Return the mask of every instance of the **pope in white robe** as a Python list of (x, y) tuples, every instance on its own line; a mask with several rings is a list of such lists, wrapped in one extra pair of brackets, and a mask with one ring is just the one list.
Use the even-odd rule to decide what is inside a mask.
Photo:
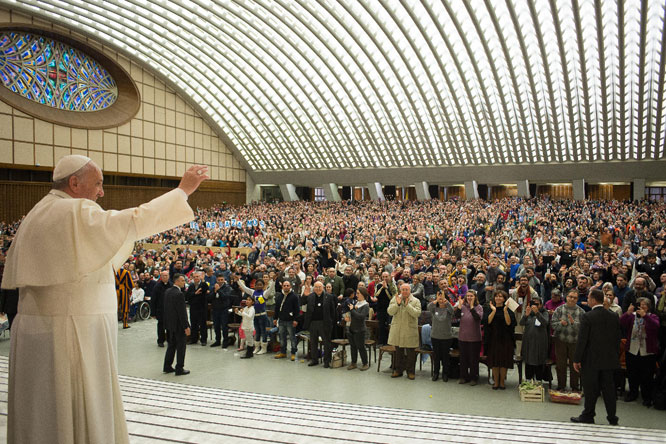
[(54, 188), (28, 214), (22, 223), (8, 252), (1, 288), (20, 288), (18, 314), (12, 326), (9, 377), (7, 435), (9, 444), (50, 443), (128, 443), (128, 434), (117, 375), (117, 305), (113, 267), (118, 268), (130, 256), (135, 241), (190, 221), (195, 217), (186, 199), (207, 178), (205, 166), (193, 166), (184, 174), (179, 187), (138, 207), (119, 211), (105, 211), (94, 201), (103, 194), (101, 170), (88, 158), (81, 156), (65, 156), (54, 169)]

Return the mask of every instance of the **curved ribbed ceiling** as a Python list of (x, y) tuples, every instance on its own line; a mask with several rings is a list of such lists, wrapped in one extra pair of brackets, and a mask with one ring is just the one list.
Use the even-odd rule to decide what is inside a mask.
[(552, 163), (621, 160), (654, 160), (664, 158), (665, 2), (649, 0), (477, 0), (365, 1), (353, 0), (191, 0), (28, 0), (19, 2), (2, 0), (44, 18), (56, 21), (130, 55), (170, 81), (217, 124), (253, 171)]

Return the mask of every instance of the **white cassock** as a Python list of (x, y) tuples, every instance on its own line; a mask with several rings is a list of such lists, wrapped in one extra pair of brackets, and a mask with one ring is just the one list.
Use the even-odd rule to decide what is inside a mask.
[(175, 189), (138, 207), (119, 211), (105, 211), (92, 200), (72, 198), (64, 192), (52, 190), (28, 214), (22, 223), (8, 253), (2, 284), (2, 288), (20, 288), (18, 313), (12, 326), (9, 379), (7, 436), (9, 444), (48, 443), (128, 443), (128, 434), (117, 375), (117, 303), (113, 267), (119, 268), (131, 253), (134, 241), (193, 220), (194, 216), (183, 190)]

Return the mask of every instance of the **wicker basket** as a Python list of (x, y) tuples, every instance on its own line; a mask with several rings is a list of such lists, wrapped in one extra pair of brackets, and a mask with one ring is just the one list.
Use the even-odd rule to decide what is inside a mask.
[(565, 395), (561, 392), (553, 391), (555, 390), (550, 390), (549, 392), (550, 402), (578, 405), (581, 403), (582, 397), (580, 393), (570, 393)]
[(544, 402), (544, 390), (543, 386), (539, 386), (531, 390), (523, 389), (519, 388), (519, 392), (521, 401), (526, 402)]

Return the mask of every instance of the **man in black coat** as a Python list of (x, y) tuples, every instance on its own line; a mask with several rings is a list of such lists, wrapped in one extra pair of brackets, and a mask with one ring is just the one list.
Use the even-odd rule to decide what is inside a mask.
[(308, 296), (307, 303), (307, 310), (305, 316), (304, 327), (310, 334), (310, 355), (311, 361), (308, 365), (313, 366), (318, 364), (318, 340), (321, 336), (324, 349), (324, 368), (330, 368), (332, 350), (331, 335), (335, 320), (336, 314), (336, 301), (333, 295), (324, 292), (324, 287), (322, 281), (317, 281), (314, 285), (314, 291)]
[(607, 419), (611, 425), (618, 425), (618, 418), (616, 414), (616, 398), (614, 378), (614, 372), (620, 368), (619, 357), (620, 350), (621, 330), (618, 316), (603, 307), (604, 295), (601, 290), (593, 289), (588, 293), (588, 305), (592, 309), (581, 317), (576, 350), (574, 356), (574, 369), (578, 372), (582, 371), (582, 383), (585, 396), (584, 409), (580, 416), (570, 418), (573, 423), (594, 423), (595, 406), (600, 393), (603, 397), (607, 414)]
[(160, 274), (160, 280), (155, 284), (151, 298), (150, 305), (151, 303), (151, 312), (157, 320), (157, 343), (159, 347), (164, 347), (164, 343), (166, 339), (166, 332), (163, 315), (164, 309), (164, 297), (166, 290), (170, 288), (172, 284), (169, 279), (170, 275), (168, 271), (162, 271)]
[(216, 336), (215, 341), (210, 347), (214, 347), (222, 345), (223, 348), (227, 348), (229, 344), (228, 333), (228, 327), (229, 313), (233, 306), (231, 293), (232, 289), (230, 285), (226, 283), (225, 276), (221, 274), (217, 276), (215, 285), (208, 295), (208, 301), (212, 307), (212, 315), (215, 334)]
[(195, 344), (200, 338), (202, 347), (207, 344), (207, 301), (209, 289), (208, 284), (203, 278), (204, 273), (201, 271), (195, 271), (193, 282), (188, 288), (186, 294), (186, 300), (190, 305), (190, 322), (192, 329), (192, 334), (190, 338), (190, 343)]
[(297, 325), (296, 319), (300, 312), (299, 298), (292, 290), (290, 281), (286, 280), (282, 282), (282, 291), (276, 295), (275, 314), (274, 325), (278, 326), (281, 347), (280, 352), (275, 355), (275, 359), (286, 358), (287, 342), (287, 334), (289, 334), (289, 339), (291, 342), (291, 361), (295, 360), (298, 342), (297, 342), (294, 329)]
[[(185, 276), (181, 274), (174, 274), (174, 286), (167, 290), (164, 297), (164, 321), (167, 332), (167, 337), (168, 345), (165, 356), (163, 368), (164, 373), (170, 373), (175, 371), (176, 376), (190, 374), (190, 371), (184, 369), (184, 364), (186, 348), (186, 339), (190, 332), (190, 328), (187, 318), (185, 300), (182, 290), (185, 285)], [(172, 367), (175, 354), (177, 356), (176, 369)]]

